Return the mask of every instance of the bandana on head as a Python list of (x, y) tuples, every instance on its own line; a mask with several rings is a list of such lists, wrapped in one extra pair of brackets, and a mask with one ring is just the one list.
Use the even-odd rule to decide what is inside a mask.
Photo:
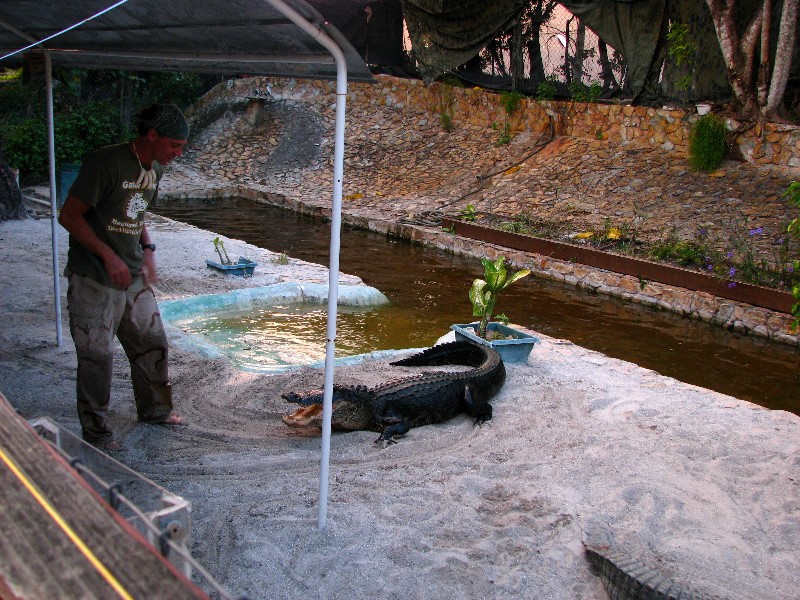
[(149, 118), (140, 117), (140, 123), (147, 129), (155, 129), (159, 136), (173, 139), (182, 140), (188, 139), (189, 129), (189, 125), (186, 119), (178, 107), (173, 104), (157, 104), (149, 109), (143, 111), (142, 115), (147, 114)]

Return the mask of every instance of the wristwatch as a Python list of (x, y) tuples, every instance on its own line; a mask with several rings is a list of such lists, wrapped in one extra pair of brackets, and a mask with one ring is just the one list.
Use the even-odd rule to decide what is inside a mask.
[(142, 250), (149, 249), (155, 252), (156, 248), (156, 245), (151, 243), (147, 244), (141, 244), (141, 246)]

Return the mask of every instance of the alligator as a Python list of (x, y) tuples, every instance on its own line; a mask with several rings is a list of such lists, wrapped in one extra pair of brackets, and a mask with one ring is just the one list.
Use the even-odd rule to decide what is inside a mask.
[(600, 520), (592, 520), (585, 526), (583, 543), (594, 571), (601, 580), (611, 600), (722, 600), (717, 596), (704, 594), (688, 586), (678, 583), (647, 566), (617, 548), (613, 534), (608, 524)]
[[(506, 374), (503, 361), (494, 349), (463, 340), (434, 346), (412, 356), (389, 363), (397, 367), (460, 365), (474, 367), (470, 370), (452, 371), (434, 371), (400, 379), (391, 380), (373, 387), (334, 385), (332, 395), (332, 429), (347, 431), (368, 430), (382, 432), (376, 443), (383, 442), (384, 446), (395, 442), (412, 428), (446, 421), (463, 412), (474, 418), (476, 425), (492, 419), (492, 405), (488, 402), (504, 384)], [(284, 393), (283, 398), (289, 402), (298, 404), (302, 407), (282, 418), (289, 427), (312, 428), (321, 426), (323, 390)]]

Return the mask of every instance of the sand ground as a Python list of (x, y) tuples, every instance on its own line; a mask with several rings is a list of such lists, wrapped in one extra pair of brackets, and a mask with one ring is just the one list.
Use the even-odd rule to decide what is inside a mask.
[[(465, 417), (412, 430), (401, 442), (385, 449), (373, 447), (374, 432), (333, 433), (327, 527), (318, 531), (320, 438), (295, 436), (279, 419), (289, 409), (280, 396), (283, 391), (322, 384), (322, 372), (313, 368), (272, 376), (237, 371), (225, 358), (208, 359), (174, 345), (170, 367), (178, 411), (189, 419), (188, 427), (169, 429), (136, 423), (128, 370), (121, 348), (115, 365), (110, 420), (125, 448), (118, 459), (193, 503), (193, 554), (232, 595), (254, 599), (447, 598), (606, 599), (601, 581), (591, 571), (581, 540), (586, 524), (599, 519), (612, 529), (619, 549), (678, 582), (708, 594), (737, 599), (800, 598), (800, 418), (686, 384), (560, 340), (544, 336), (525, 365), (507, 365), (508, 381), (494, 400), (494, 419), (480, 428)], [(0, 222), (3, 266), (0, 270), (0, 390), (26, 419), (46, 415), (78, 433), (74, 404), (75, 357), (66, 322), (66, 281), (61, 277), (64, 341), (56, 347), (49, 219)], [(230, 255), (246, 255), (261, 264), (254, 279), (226, 278), (205, 268), (215, 234), (155, 217), (150, 226), (160, 270), (160, 299), (291, 280), (326, 281), (325, 268), (298, 262), (280, 266), (270, 253), (235, 240), (224, 241)], [(370, 383), (409, 371), (378, 361), (337, 369), (337, 381)], [(61, 229), (59, 250), (63, 267), (67, 238)]]

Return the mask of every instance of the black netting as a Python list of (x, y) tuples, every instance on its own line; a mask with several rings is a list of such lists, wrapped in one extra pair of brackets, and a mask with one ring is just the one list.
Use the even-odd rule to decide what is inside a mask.
[(469, 61), (500, 33), (507, 28), (517, 14), (528, 5), (529, 0), (401, 0), (415, 56), (421, 74), (428, 81)]
[(626, 90), (634, 99), (642, 91), (655, 56), (661, 32), (665, 11), (665, 0), (650, 0), (639, 2), (600, 1), (591, 3), (572, 1), (566, 1), (561, 3), (571, 12), (580, 19), (606, 43), (621, 53), (626, 58)]

